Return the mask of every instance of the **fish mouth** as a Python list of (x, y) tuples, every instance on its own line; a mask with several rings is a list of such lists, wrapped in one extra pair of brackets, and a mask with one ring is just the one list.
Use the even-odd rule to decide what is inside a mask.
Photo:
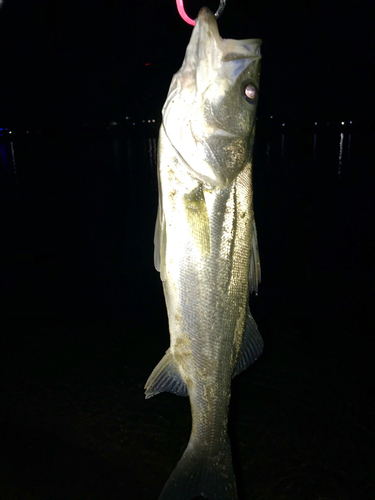
[(222, 40), (221, 36), (220, 36), (218, 28), (216, 19), (214, 15), (211, 10), (206, 7), (202, 7), (198, 13), (197, 22), (199, 32), (203, 30), (207, 32), (207, 27), (208, 28), (218, 44), (220, 44)]

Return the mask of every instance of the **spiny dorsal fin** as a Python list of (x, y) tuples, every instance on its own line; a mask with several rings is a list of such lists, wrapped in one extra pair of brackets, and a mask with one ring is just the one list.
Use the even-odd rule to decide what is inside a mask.
[(250, 265), (249, 272), (249, 289), (250, 293), (254, 291), (257, 293), (258, 291), (258, 284), (261, 280), (261, 272), (260, 259), (258, 245), (257, 232), (256, 227), (255, 220), (254, 218), (253, 225), (252, 237), (251, 246)]

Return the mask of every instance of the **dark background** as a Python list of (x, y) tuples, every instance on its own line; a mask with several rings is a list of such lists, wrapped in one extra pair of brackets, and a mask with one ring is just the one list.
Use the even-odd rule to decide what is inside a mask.
[[(7, 499), (156, 499), (187, 444), (191, 426), (188, 400), (165, 393), (145, 402), (142, 386), (168, 346), (167, 319), (160, 279), (153, 267), (153, 233), (157, 202), (155, 148), (162, 109), (172, 75), (180, 67), (192, 28), (181, 21), (173, 0), (134, 2), (107, 1), (43, 2), (4, 0), (0, 13), (0, 43), (1, 241), (2, 387), (0, 497)], [(374, 200), (374, 35), (371, 2), (327, 1), (272, 1), (244, 2), (229, 0), (218, 26), (222, 37), (263, 39), (261, 87), (254, 157), (254, 199), (262, 266), (262, 280), (258, 297), (251, 297), (250, 306), (265, 342), (265, 352), (253, 366), (234, 380), (229, 427), (240, 499), (359, 500), (374, 499), (374, 406), (372, 393), (374, 376)], [(202, 4), (193, 0), (185, 5), (189, 15), (194, 18)], [(216, 1), (205, 4), (216, 11)]]
[[(132, 2), (116, 1), (37, 2), (22, 0), (4, 1), (1, 13), (1, 55), (2, 121), (14, 127), (24, 123), (27, 127), (106, 122), (145, 113), (159, 114), (173, 73), (179, 69), (192, 29), (180, 19), (173, 0)], [(260, 115), (271, 113), (299, 121), (308, 121), (312, 112), (314, 118), (347, 115), (356, 120), (370, 118), (369, 110), (374, 103), (373, 90), (374, 35), (371, 2), (338, 0), (303, 2), (297, 0), (282, 2), (275, 0), (252, 2), (230, 0), (219, 23), (223, 38), (238, 38), (258, 37), (263, 40), (262, 99), (259, 111)], [(202, 3), (192, 0), (187, 3), (186, 10), (194, 18)], [(206, 5), (215, 11), (218, 3), (213, 0)]]

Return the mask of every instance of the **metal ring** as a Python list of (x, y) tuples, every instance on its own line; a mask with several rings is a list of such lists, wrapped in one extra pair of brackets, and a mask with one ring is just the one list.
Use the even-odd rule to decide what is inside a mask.
[[(176, 0), (177, 8), (180, 15), (184, 21), (193, 26), (195, 26), (195, 21), (188, 16), (185, 11), (184, 4), (184, 0)], [(222, 13), (224, 9), (226, 4), (226, 0), (220, 0), (220, 3), (218, 8), (215, 14), (215, 19), (218, 19)]]
[(226, 4), (226, 0), (220, 0), (220, 4), (215, 14), (214, 14), (216, 19), (218, 19), (222, 13), (224, 9)]

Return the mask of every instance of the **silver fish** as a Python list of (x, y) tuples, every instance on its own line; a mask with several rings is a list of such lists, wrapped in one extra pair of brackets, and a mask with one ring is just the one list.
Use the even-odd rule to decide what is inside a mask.
[(188, 446), (161, 493), (160, 500), (189, 500), (200, 495), (210, 499), (232, 500), (237, 498), (236, 483), (232, 465), (230, 444), (227, 432), (227, 422), (232, 378), (250, 365), (262, 352), (263, 342), (248, 306), (248, 291), (256, 291), (260, 277), (260, 265), (252, 202), (252, 152), (260, 70), (260, 39), (237, 40), (221, 39), (214, 15), (205, 7), (199, 13), (181, 69), (174, 75), (163, 110), (163, 120), (159, 135), (158, 158), (159, 203), (155, 232), (155, 267), (160, 273), (167, 307), (170, 333), (170, 347), (145, 384), (146, 399), (164, 391), (189, 396), (192, 415), (192, 430)]

